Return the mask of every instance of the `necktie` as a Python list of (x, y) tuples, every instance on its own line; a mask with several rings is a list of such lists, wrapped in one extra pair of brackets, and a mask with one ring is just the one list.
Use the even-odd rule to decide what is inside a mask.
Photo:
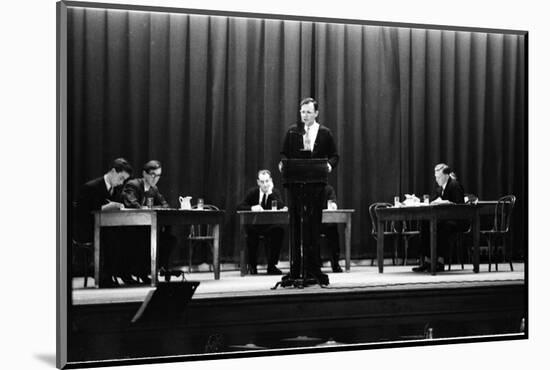
[(305, 141), (305, 150), (311, 150), (311, 146), (310, 131), (310, 127), (308, 127), (306, 128)]
[(268, 194), (264, 193), (262, 198), (261, 205), (263, 209), (266, 209), (267, 207), (266, 203), (267, 201), (267, 195)]

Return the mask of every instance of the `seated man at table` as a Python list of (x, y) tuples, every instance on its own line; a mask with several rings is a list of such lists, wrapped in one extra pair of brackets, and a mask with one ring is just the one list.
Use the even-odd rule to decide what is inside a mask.
[[(272, 275), (282, 275), (281, 270), (276, 267), (278, 261), (284, 234), (283, 228), (276, 225), (247, 225), (246, 230), (247, 235), (248, 265), (250, 274), (257, 275), (257, 250), (260, 236), (264, 236), (266, 250), (266, 254), (268, 265), (267, 270), (267, 274)], [(243, 210), (260, 211), (272, 209), (272, 201), (277, 201), (277, 209), (283, 209), (285, 208), (280, 191), (274, 187), (270, 171), (266, 169), (258, 170), (257, 187), (249, 189), (245, 197), (237, 207), (238, 210)]]
[[(142, 208), (150, 206), (160, 208), (169, 208), (169, 204), (164, 197), (158, 190), (157, 185), (162, 174), (162, 167), (160, 162), (156, 160), (150, 160), (143, 166), (142, 177), (130, 180), (124, 185), (122, 196), (123, 201), (126, 208)], [(126, 265), (127, 272), (138, 277), (145, 283), (150, 283), (148, 276), (150, 269), (150, 231), (148, 227), (138, 227), (132, 227), (131, 234), (128, 238), (128, 247), (126, 250), (126, 254), (129, 259)], [(159, 232), (158, 261), (160, 275), (167, 274), (169, 256), (176, 243), (176, 239), (170, 232), (168, 227), (164, 226)]]
[[(332, 271), (335, 273), (341, 273), (342, 269), (339, 264), (339, 236), (337, 224), (332, 223), (328, 224), (323, 223), (321, 227), (321, 234), (325, 235), (329, 248), (331, 255), (331, 259), (330, 259)], [(335, 190), (332, 186), (327, 184), (324, 190), (324, 196), (326, 208), (324, 209), (334, 210), (338, 209)]]
[[(443, 162), (435, 166), (434, 171), (434, 175), (437, 185), (435, 192), (430, 198), (431, 204), (442, 204), (447, 203), (464, 204), (464, 191), (456, 176), (449, 166)], [(437, 264), (436, 271), (444, 271), (444, 257), (449, 249), (449, 244), (454, 233), (465, 230), (465, 222), (456, 220), (445, 220), (437, 222)], [(429, 231), (430, 229), (429, 222), (421, 222), (421, 234), (420, 239), (424, 260), (421, 265), (413, 268), (413, 272), (422, 272), (431, 270), (430, 259), (430, 240)]]
[[(121, 200), (121, 191), (123, 183), (127, 180), (133, 171), (131, 165), (123, 158), (117, 158), (112, 162), (108, 171), (102, 176), (87, 182), (80, 189), (75, 205), (75, 228), (74, 239), (79, 242), (93, 242), (94, 236), (94, 217), (92, 212), (101, 210), (105, 211), (119, 209), (124, 207)], [(100, 271), (100, 275), (99, 287), (112, 287), (118, 284), (115, 277), (115, 255), (119, 249), (120, 236), (115, 228), (104, 228), (101, 232), (101, 255), (103, 256)]]

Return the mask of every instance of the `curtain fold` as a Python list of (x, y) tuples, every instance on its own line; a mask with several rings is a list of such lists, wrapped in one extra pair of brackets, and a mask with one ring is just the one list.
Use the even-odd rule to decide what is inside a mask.
[(69, 7), (68, 20), (68, 102), (70, 193), (71, 201), (82, 183), (103, 173), (114, 157), (127, 157), (140, 177), (142, 164), (151, 158), (163, 162), (163, 176), (158, 186), (174, 207), (180, 194), (201, 197), (227, 211), (222, 244), (222, 261), (238, 261), (239, 247), (234, 244), (236, 226), (235, 207), (248, 187), (255, 185), (257, 169), (271, 169), (276, 187), (283, 188), (277, 166), (284, 131), (298, 119), (299, 99), (313, 95), (320, 103), (319, 121), (333, 130), (342, 160), (329, 179), (337, 191), (340, 208), (353, 208), (352, 258), (373, 257), (376, 246), (370, 234), (369, 203), (392, 200), (394, 195), (429, 193), (434, 185), (433, 166), (444, 161), (453, 167), (467, 192), (475, 193), (482, 199), (495, 199), (509, 193), (518, 197), (513, 226), (513, 240), (516, 256), (526, 248), (526, 159), (525, 84), (525, 36), (521, 35), (330, 23)]

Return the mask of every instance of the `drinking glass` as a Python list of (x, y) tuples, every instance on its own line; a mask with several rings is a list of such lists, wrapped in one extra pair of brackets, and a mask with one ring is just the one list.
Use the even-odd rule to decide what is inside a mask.
[(428, 204), (430, 203), (429, 196), (428, 194), (424, 194), (423, 196), (423, 200), (424, 204)]

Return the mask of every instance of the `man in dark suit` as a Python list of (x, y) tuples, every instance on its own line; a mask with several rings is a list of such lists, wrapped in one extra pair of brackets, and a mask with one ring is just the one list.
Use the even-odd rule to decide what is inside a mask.
[[(445, 203), (464, 204), (464, 191), (462, 186), (458, 181), (456, 176), (448, 165), (444, 163), (440, 163), (435, 166), (434, 175), (437, 185), (435, 191), (430, 198), (432, 204)], [(464, 231), (465, 225), (464, 221), (452, 220), (445, 220), (437, 222), (437, 253), (438, 259), (436, 271), (444, 271), (444, 257), (449, 249), (449, 244), (453, 235), (458, 232)], [(430, 271), (431, 267), (429, 261), (430, 253), (429, 222), (421, 222), (421, 235), (420, 240), (422, 247), (422, 252), (424, 256), (424, 260), (421, 265), (413, 268), (413, 272), (419, 272)]]
[[(302, 278), (306, 280), (312, 278), (322, 285), (328, 285), (329, 281), (328, 276), (322, 273), (320, 267), (320, 251), (319, 247), (322, 217), (322, 211), (325, 202), (324, 195), (325, 183), (310, 183), (303, 186), (303, 194), (301, 185), (291, 184), (287, 186), (289, 195), (291, 248), (291, 266), (290, 279)], [(285, 136), (281, 153), (282, 159), (310, 158), (327, 158), (328, 173), (337, 165), (339, 157), (337, 153), (335, 141), (330, 130), (316, 121), (319, 111), (318, 103), (312, 98), (305, 98), (300, 103), (300, 109), (301, 121), (289, 128)], [(300, 242), (303, 238), (304, 268), (304, 276), (301, 276), (301, 263)], [(301, 227), (300, 212), (304, 209), (303, 237), (301, 233)], [(282, 171), (282, 162), (278, 168)]]
[[(75, 205), (75, 226), (74, 239), (80, 242), (93, 242), (94, 218), (92, 212), (100, 210), (106, 211), (123, 208), (120, 195), (122, 184), (128, 179), (132, 172), (132, 168), (128, 162), (123, 158), (117, 158), (112, 163), (108, 172), (101, 177), (92, 180), (84, 184), (80, 190)], [(118, 244), (119, 240), (115, 232), (112, 228), (106, 228), (101, 232), (102, 260), (101, 275), (99, 283), (100, 287), (109, 287), (117, 285), (116, 278), (114, 278), (115, 260), (114, 262), (115, 249), (119, 248)]]
[[(339, 253), (340, 249), (339, 244), (339, 238), (338, 227), (336, 223), (327, 224), (323, 223), (321, 227), (321, 234), (325, 235), (331, 255), (330, 261), (332, 270), (335, 273), (341, 273), (342, 269), (339, 264)], [(338, 209), (337, 202), (336, 194), (334, 189), (331, 185), (327, 184), (324, 189), (325, 209), (332, 210)]]
[[(143, 166), (142, 177), (130, 180), (125, 184), (122, 193), (122, 199), (126, 208), (137, 208), (150, 207), (169, 208), (170, 206), (164, 197), (159, 191), (157, 185), (162, 174), (162, 167), (160, 162), (156, 160), (150, 160)], [(149, 256), (150, 245), (149, 234), (150, 230), (146, 227), (132, 227), (128, 236), (128, 240), (127, 257), (129, 261), (126, 272), (138, 277), (145, 283), (151, 283), (148, 275), (150, 268), (150, 254)], [(159, 246), (158, 255), (159, 273), (163, 275), (167, 274), (169, 257), (172, 250), (176, 243), (176, 239), (170, 232), (169, 228), (165, 226), (160, 230), (159, 237)]]
[[(268, 262), (267, 275), (280, 275), (283, 273), (276, 266), (278, 262), (284, 234), (284, 230), (280, 226), (272, 225), (247, 225), (246, 229), (247, 237), (248, 261), (248, 267), (249, 273), (253, 275), (257, 274), (257, 250), (260, 236), (264, 237), (265, 241), (267, 262)], [(238, 210), (249, 210), (256, 211), (271, 210), (273, 201), (277, 202), (277, 209), (283, 209), (286, 207), (282, 199), (280, 191), (274, 187), (270, 171), (265, 169), (258, 171), (257, 186), (248, 190), (246, 196), (237, 207)]]

